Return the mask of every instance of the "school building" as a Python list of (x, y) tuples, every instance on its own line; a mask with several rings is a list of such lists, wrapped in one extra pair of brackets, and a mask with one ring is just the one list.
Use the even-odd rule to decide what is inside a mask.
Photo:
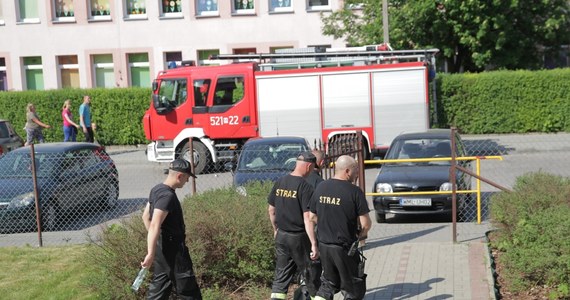
[(346, 42), (322, 35), (321, 14), (326, 14), (338, 9), (343, 5), (343, 0), (1, 0), (0, 5), (0, 90), (41, 90), (65, 88), (126, 87), (134, 86), (149, 87), (156, 74), (174, 64), (180, 65), (182, 61), (192, 60), (198, 65), (220, 64), (225, 62), (209, 60), (211, 54), (270, 53), (282, 48), (300, 48), (316, 46), (344, 47)]

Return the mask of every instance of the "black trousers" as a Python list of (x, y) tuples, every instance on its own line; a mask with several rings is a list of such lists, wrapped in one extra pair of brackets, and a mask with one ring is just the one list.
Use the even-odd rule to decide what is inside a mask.
[(319, 249), (323, 271), (320, 288), (317, 293), (318, 296), (328, 300), (333, 300), (334, 294), (342, 290), (345, 296), (344, 299), (350, 299), (352, 300), (363, 299), (366, 292), (366, 277), (365, 273), (362, 277), (358, 277), (358, 266), (361, 261), (361, 256), (357, 253), (352, 256), (348, 256), (348, 249), (340, 245), (335, 245), (319, 243)]
[(93, 127), (86, 127), (87, 131), (88, 132), (84, 132), (85, 137), (85, 141), (88, 142), (93, 143), (94, 141), (94, 134), (92, 128)]
[(184, 243), (161, 235), (158, 241), (155, 258), (153, 265), (153, 276), (146, 299), (169, 299), (173, 287), (179, 299), (198, 300), (202, 299), (201, 292), (197, 283), (188, 249)]
[(297, 233), (286, 232), (282, 230), (278, 230), (275, 241), (276, 259), (275, 277), (272, 286), (272, 299), (286, 299), (281, 297), (287, 294), (288, 288), (296, 274), (300, 273), (302, 278), (305, 282), (307, 290), (311, 296), (314, 296), (320, 285), (320, 264), (311, 261), (310, 257), (311, 247), (310, 240), (305, 232)]

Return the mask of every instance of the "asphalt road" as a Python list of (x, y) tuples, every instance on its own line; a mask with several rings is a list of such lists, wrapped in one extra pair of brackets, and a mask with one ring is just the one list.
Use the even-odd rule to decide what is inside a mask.
[[(494, 135), (485, 135), (463, 136), (467, 149), (471, 155), (486, 156), (501, 156), (503, 160), (481, 160), (481, 175), (507, 188), (513, 188), (517, 177), (525, 173), (541, 171), (570, 177), (570, 133), (556, 134)], [(107, 149), (118, 168), (120, 179), (120, 192), (119, 203), (114, 210), (98, 212), (77, 216), (57, 232), (47, 232), (42, 234), (43, 245), (78, 243), (84, 243), (88, 234), (94, 235), (101, 230), (101, 225), (120, 221), (134, 213), (139, 213), (145, 203), (151, 188), (156, 184), (162, 182), (167, 164), (148, 162), (144, 154), (144, 147), (133, 147), (109, 146)], [(196, 180), (196, 191), (199, 192), (232, 184), (231, 172), (220, 171), (206, 174), (200, 174)], [(0, 234), (0, 246), (39, 245), (38, 233), (15, 233), (13, 234)], [(444, 217), (423, 218), (419, 220), (413, 217), (394, 217), (388, 216), (388, 224), (410, 223), (429, 224), (450, 221)], [(370, 192), (378, 170), (377, 166), (367, 166), (365, 173), (366, 192)], [(183, 189), (178, 190), (179, 199), (192, 193), (193, 183), (189, 182)], [(495, 187), (482, 183), (482, 190), (486, 196), (499, 190)], [(393, 230), (398, 230), (396, 225)]]

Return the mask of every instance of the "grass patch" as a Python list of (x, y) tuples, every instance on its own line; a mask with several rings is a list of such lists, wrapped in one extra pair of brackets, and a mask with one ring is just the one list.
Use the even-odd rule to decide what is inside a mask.
[(0, 298), (17, 300), (18, 299), (96, 299), (96, 294), (88, 289), (84, 283), (88, 281), (89, 275), (85, 270), (84, 259), (86, 248), (83, 244), (74, 246), (35, 248), (31, 247), (13, 248), (15, 247), (0, 248)]

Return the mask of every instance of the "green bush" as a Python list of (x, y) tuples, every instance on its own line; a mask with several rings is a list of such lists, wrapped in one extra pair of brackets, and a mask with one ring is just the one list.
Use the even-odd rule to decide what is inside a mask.
[[(263, 184), (255, 183), (247, 187), (248, 193), (247, 197), (238, 194), (233, 187), (214, 190), (186, 198), (182, 204), (186, 227), (187, 243), (194, 264), (194, 268), (205, 299), (260, 299), (269, 294), (268, 286), (272, 278), (274, 267), (274, 255), (273, 232), (267, 213), (267, 197), (272, 185), (268, 183)], [(146, 230), (141, 219), (141, 214), (135, 214), (131, 218), (107, 227), (99, 237), (95, 238), (88, 248), (88, 256), (86, 262), (91, 274), (88, 285), (104, 299), (135, 299), (144, 297), (147, 290), (147, 284), (151, 276), (147, 276), (147, 281), (136, 294), (129, 289), (140, 267), (140, 263), (146, 254)]]
[(570, 69), (562, 69), (535, 71), (502, 71), (484, 72), (476, 74), (441, 74), (437, 76), (438, 98), (438, 122), (435, 127), (445, 127), (454, 126), (461, 129), (463, 133), (474, 134), (503, 133), (550, 132), (570, 131)]
[(506, 268), (501, 274), (512, 287), (513, 291), (520, 291), (536, 285), (543, 285), (558, 286), (557, 295), (564, 295), (570, 280), (570, 179), (563, 177), (539, 172), (526, 174), (518, 178), (513, 192), (503, 192), (493, 197), (491, 204), (491, 219), (499, 229), (492, 246), (503, 252), (502, 260)]
[[(0, 118), (7, 119), (13, 123), (18, 134), (25, 138), (25, 132), (23, 128), (26, 121), (26, 107), (28, 103), (33, 103), (41, 121), (52, 126), (52, 128), (42, 130), (47, 142), (63, 141), (63, 123), (61, 112), (64, 101), (69, 98), (72, 102), (72, 113), (74, 122), (79, 123), (79, 107), (82, 103), (84, 94), (92, 97), (92, 121), (98, 125), (95, 134), (95, 139), (102, 145), (125, 145), (146, 143), (142, 122), (142, 117), (149, 106), (151, 91), (146, 88), (125, 88), (105, 89), (99, 88), (97, 89), (69, 89), (38, 91), (0, 92)], [(77, 141), (84, 141), (83, 135), (79, 132)]]
[(517, 178), (512, 193), (508, 192), (501, 193), (494, 196), (491, 202), (491, 218), (506, 234), (510, 234), (519, 224), (522, 221), (527, 219), (540, 211), (565, 204), (570, 206), (570, 179), (546, 173), (537, 172), (526, 174)]

